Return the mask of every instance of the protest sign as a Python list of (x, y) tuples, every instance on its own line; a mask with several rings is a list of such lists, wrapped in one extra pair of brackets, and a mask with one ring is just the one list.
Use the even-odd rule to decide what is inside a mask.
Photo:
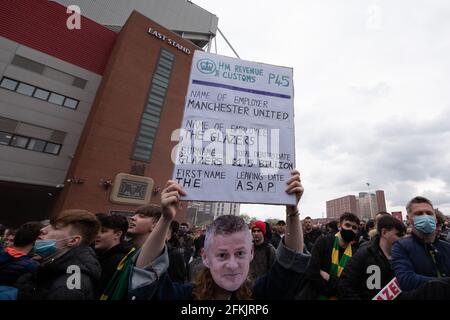
[(379, 291), (379, 293), (371, 300), (393, 300), (397, 298), (397, 297), (402, 291), (400, 288), (397, 278), (393, 278), (384, 288)]
[(241, 60), (200, 51), (196, 51), (194, 55), (186, 98), (184, 115), (181, 129), (171, 137), (179, 142), (171, 155), (175, 164), (173, 177), (187, 192), (186, 200), (276, 204), (295, 204), (295, 196), (286, 194), (287, 181), (295, 165), (294, 119), (293, 104), (293, 74), (291, 68), (282, 67)]

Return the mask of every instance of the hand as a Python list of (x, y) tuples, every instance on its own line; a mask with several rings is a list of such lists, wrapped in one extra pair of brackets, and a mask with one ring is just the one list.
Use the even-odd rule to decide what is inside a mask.
[(180, 197), (186, 195), (185, 191), (182, 188), (179, 184), (172, 180), (169, 180), (166, 184), (164, 189), (162, 190), (161, 195), (162, 217), (168, 220), (173, 220), (176, 214), (176, 209), (181, 208)]
[(330, 278), (330, 275), (326, 272), (322, 270), (320, 270), (320, 274), (324, 280), (328, 282)]
[(287, 214), (294, 214), (297, 210), (297, 206), (303, 194), (304, 190), (304, 189), (301, 183), (300, 174), (298, 170), (294, 170), (291, 172), (291, 176), (290, 178), (287, 182), (288, 186), (285, 191), (289, 194), (294, 194), (295, 192), (296, 198), (296, 204), (295, 206), (291, 205), (286, 206)]

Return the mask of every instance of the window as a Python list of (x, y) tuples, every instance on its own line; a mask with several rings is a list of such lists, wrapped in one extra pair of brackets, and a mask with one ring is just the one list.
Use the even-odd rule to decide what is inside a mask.
[(64, 96), (55, 93), (51, 93), (48, 101), (55, 104), (59, 105), (63, 105), (64, 100)]
[(40, 88), (34, 86), (26, 83), (14, 80), (9, 78), (3, 77), (0, 83), (0, 87), (3, 88), (14, 91), (21, 94), (28, 96), (32, 96), (41, 100), (47, 101), (54, 104), (66, 107), (72, 109), (76, 109), (78, 105), (79, 101), (75, 99), (56, 93)]
[(12, 137), (12, 134), (4, 132), (0, 132), (0, 145), (9, 145), (10, 141)]
[(27, 147), (28, 150), (38, 151), (39, 152), (43, 152), (46, 144), (46, 141), (37, 139), (30, 139), (30, 141)]
[(13, 146), (21, 148), (26, 148), (27, 144), (28, 144), (29, 138), (20, 136), (14, 136), (11, 141), (10, 145)]
[(61, 145), (56, 144), (48, 142), (44, 150), (45, 153), (55, 154), (55, 155), (59, 154), (59, 153), (61, 146)]
[(155, 136), (160, 124), (160, 117), (165, 100), (166, 93), (170, 82), (171, 73), (173, 65), (176, 56), (167, 50), (162, 49), (160, 53), (153, 77), (151, 82), (147, 104), (142, 115), (139, 131), (135, 141), (132, 159), (149, 162), (150, 160)]
[(79, 101), (70, 98), (66, 98), (64, 102), (64, 106), (65, 106), (72, 109), (76, 109), (78, 102)]
[(18, 83), (17, 81), (7, 78), (3, 78), (1, 82), (0, 86), (7, 89), (15, 91), (16, 88)]
[(16, 90), (17, 92), (28, 96), (32, 96), (35, 89), (35, 87), (24, 83), (20, 83)]
[(45, 100), (47, 100), (50, 94), (50, 92), (49, 91), (38, 88), (37, 88), (33, 96), (40, 99)]
[[(62, 144), (54, 143), (43, 139), (35, 138), (27, 136), (27, 134), (21, 134), (13, 133), (5, 131), (0, 131), (0, 145), (7, 146), (11, 146), (32, 151), (46, 153), (54, 155), (58, 155), (61, 149)], [(14, 127), (23, 127), (26, 125), (30, 127), (33, 125), (22, 123), (20, 123)], [(65, 136), (65, 132), (55, 131), (58, 134), (56, 135), (61, 137)], [(29, 134), (39, 134), (35, 132), (31, 133)], [(51, 129), (45, 129), (51, 131)], [(62, 143), (63, 139), (60, 139)]]

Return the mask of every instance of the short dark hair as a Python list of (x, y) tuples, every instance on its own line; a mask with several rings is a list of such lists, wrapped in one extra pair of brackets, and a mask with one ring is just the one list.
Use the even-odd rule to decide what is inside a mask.
[(360, 220), (355, 214), (348, 212), (344, 212), (340, 217), (339, 222), (341, 225), (343, 221), (346, 220), (357, 223), (359, 226)]
[(311, 220), (311, 217), (309, 216), (307, 216), (303, 219), (306, 220)]
[(411, 206), (414, 204), (425, 203), (429, 204), (434, 210), (432, 202), (428, 199), (424, 197), (420, 196), (416, 196), (407, 203), (406, 208), (407, 214), (411, 213)]
[(372, 219), (371, 219), (367, 221), (366, 226), (366, 231), (368, 231), (373, 228), (375, 227), (375, 221)]
[(279, 220), (276, 224), (276, 225), (281, 226), (285, 226), (286, 224), (287, 223), (283, 220)]
[(392, 215), (388, 212), (384, 211), (380, 211), (375, 215)]
[(42, 223), (36, 222), (29, 222), (22, 225), (17, 229), (14, 240), (14, 246), (19, 247), (23, 247), (34, 243), (39, 236), (40, 232), (43, 227)]
[(100, 214), (96, 214), (97, 218), (100, 222), (101, 226), (106, 228), (111, 229), (115, 232), (121, 231), (122, 233), (120, 240), (123, 241), (126, 233), (128, 229), (128, 220), (125, 216), (113, 214), (113, 215)]
[(377, 230), (379, 235), (381, 235), (381, 231), (382, 229), (386, 229), (389, 231), (393, 229), (395, 229), (403, 234), (407, 233), (406, 232), (406, 228), (404, 224), (396, 218), (390, 215), (383, 215), (379, 220), (377, 226)]
[(327, 228), (332, 229), (335, 231), (339, 230), (338, 229), (337, 223), (338, 224), (336, 220), (331, 220), (333, 221), (328, 222), (326, 225)]
[(157, 205), (151, 204), (149, 205), (147, 205), (139, 207), (135, 212), (135, 214), (138, 214), (153, 218), (157, 221), (159, 220), (162, 214), (161, 207)]

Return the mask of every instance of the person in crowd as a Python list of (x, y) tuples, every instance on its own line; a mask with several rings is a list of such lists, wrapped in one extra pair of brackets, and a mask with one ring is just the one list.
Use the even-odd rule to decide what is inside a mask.
[(4, 232), (3, 243), (3, 247), (9, 247), (13, 246), (14, 242), (14, 238), (15, 236), (16, 230), (12, 228), (6, 228)]
[(193, 258), (189, 263), (188, 268), (188, 282), (193, 283), (195, 282), (195, 279), (197, 275), (201, 273), (201, 272), (204, 267), (202, 259), (202, 251), (204, 247), (205, 235), (206, 234), (202, 234), (197, 238), (196, 238), (194, 242), (195, 250)]
[(406, 229), (402, 222), (390, 215), (382, 215), (378, 221), (377, 226), (378, 235), (373, 238), (369, 245), (360, 247), (359, 249), (348, 262), (345, 267), (338, 282), (338, 298), (345, 300), (370, 300), (376, 296), (380, 290), (384, 288), (395, 276), (390, 264), (392, 246), (394, 242), (402, 238), (406, 233)]
[(95, 239), (95, 250), (102, 269), (101, 278), (98, 287), (98, 292), (101, 293), (105, 290), (109, 282), (112, 278), (117, 269), (117, 267), (121, 260), (127, 255), (132, 246), (123, 240), (128, 229), (128, 221), (126, 217), (119, 215), (95, 214), (100, 223), (100, 230)]
[(445, 221), (446, 219), (443, 213), (437, 209), (435, 210), (436, 218), (436, 222), (437, 220), (436, 227), (436, 234), (435, 241), (440, 240), (448, 241), (447, 240), (447, 236), (445, 232), (444, 234), (445, 228)]
[(286, 223), (284, 220), (279, 220), (275, 225), (275, 231), (272, 235), (271, 244), (275, 247), (273, 248), (278, 248), (278, 246), (281, 240), (285, 233), (285, 229)]
[(186, 266), (188, 264), (194, 252), (194, 238), (192, 233), (189, 229), (189, 227), (188, 223), (184, 222), (179, 225), (180, 226), (178, 234), (178, 238), (180, 245), (180, 247), (182, 247), (184, 252), (185, 262)]
[(329, 222), (325, 225), (326, 233), (326, 234), (331, 235), (329, 234), (334, 235), (339, 231), (338, 228), (338, 222), (335, 220), (333, 220)]
[(322, 234), (320, 230), (313, 227), (311, 217), (307, 216), (303, 221), (303, 225), (304, 239), (306, 248), (310, 253), (312, 250), (312, 248), (315, 242), (321, 235)]
[(13, 245), (0, 250), (0, 286), (10, 286), (14, 287), (18, 278), (24, 274), (36, 271), (39, 266), (39, 263), (33, 259), (30, 253), (33, 248), (35, 241), (39, 237), (42, 226), (39, 222), (28, 222), (18, 228), (15, 235)]
[(134, 262), (133, 261), (134, 257), (145, 242), (157, 223), (161, 216), (161, 210), (159, 206), (150, 204), (138, 208), (133, 216), (129, 219), (129, 223), (127, 233), (131, 247), (129, 251), (122, 259), (119, 263), (115, 272), (112, 278), (101, 295), (100, 300), (123, 300), (127, 298), (129, 276)]
[[(186, 194), (182, 187), (173, 181), (168, 181), (161, 195), (161, 201), (163, 215), (141, 250), (132, 273), (130, 295), (130, 299), (217, 299), (221, 300), (232, 299), (268, 298), (279, 299), (290, 297), (303, 279), (305, 269), (310, 257), (308, 253), (303, 253), (303, 239), (297, 206), (286, 206), (287, 217), (286, 234), (278, 248), (276, 261), (269, 274), (257, 280), (254, 286), (248, 281), (248, 274), (253, 254), (252, 236), (245, 222), (241, 217), (230, 215), (221, 216), (214, 220), (206, 232), (202, 257), (205, 267), (194, 284), (178, 284), (171, 281), (167, 274), (167, 249), (165, 245), (165, 236), (180, 204), (180, 198)], [(296, 194), (297, 204), (303, 193), (299, 171), (294, 171), (292, 176), (287, 182), (287, 194)]]
[(392, 267), (402, 290), (404, 291), (413, 290), (418, 288), (425, 283), (440, 278), (446, 278), (450, 277), (450, 243), (437, 239), (436, 241), (436, 214), (431, 201), (425, 197), (417, 196), (408, 202), (406, 208), (407, 214), (407, 218), (412, 226), (411, 236), (407, 237), (395, 242), (392, 249)]
[(363, 220), (360, 222), (359, 228), (356, 239), (360, 245), (361, 243), (369, 240), (368, 231), (367, 233), (366, 226), (367, 222)]
[(369, 244), (372, 238), (370, 238), (376, 236), (377, 233), (374, 219), (370, 219), (366, 222), (365, 227), (365, 232), (360, 236), (362, 237), (357, 238), (358, 242), (360, 246), (364, 245)]
[(268, 273), (275, 261), (276, 255), (276, 249), (271, 245), (266, 237), (267, 231), (266, 230), (267, 225), (262, 221), (256, 220), (251, 228), (253, 238), (254, 248), (253, 255), (253, 259), (250, 264), (249, 279), (254, 280)]
[(39, 239), (34, 243), (33, 251), (42, 258), (41, 264), (35, 273), (27, 273), (20, 277), (16, 283), (19, 290), (18, 299), (59, 300), (90, 300), (95, 298), (96, 287), (101, 275), (101, 268), (93, 249), (89, 246), (95, 239), (100, 228), (100, 224), (93, 213), (85, 210), (76, 209), (63, 211), (51, 220), (50, 225), (42, 229)]
[(391, 214), (385, 211), (380, 211), (375, 215), (375, 219), (373, 220), (374, 224), (372, 229), (368, 232), (369, 238), (369, 239), (373, 239), (376, 236), (377, 232), (377, 224), (380, 218), (385, 215), (391, 215)]
[(307, 269), (306, 274), (308, 280), (297, 295), (297, 299), (304, 299), (308, 300), (321, 299), (336, 299), (337, 293), (337, 282), (341, 275), (342, 271), (357, 249), (356, 236), (359, 224), (359, 218), (353, 213), (346, 212), (340, 216), (338, 227), (339, 232), (334, 235), (323, 235), (318, 238), (313, 247), (311, 255), (311, 260)]
[(187, 267), (185, 259), (184, 249), (181, 245), (178, 236), (180, 225), (177, 221), (173, 220), (171, 223), (169, 232), (170, 234), (167, 241), (167, 247), (169, 259), (169, 264), (168, 273), (172, 281), (178, 282), (182, 283), (186, 281), (187, 275)]

